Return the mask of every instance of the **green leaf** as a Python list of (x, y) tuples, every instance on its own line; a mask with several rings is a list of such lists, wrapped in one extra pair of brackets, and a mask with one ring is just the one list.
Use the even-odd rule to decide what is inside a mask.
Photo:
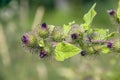
[(108, 48), (106, 47), (108, 46), (103, 46), (101, 50), (102, 53), (105, 54), (109, 54), (110, 53), (110, 49)]
[(94, 9), (96, 5), (96, 3), (95, 3), (88, 12), (88, 13), (85, 14), (83, 18), (85, 22), (85, 23), (80, 26), (84, 27), (85, 30), (88, 30), (91, 23), (92, 23), (93, 19), (97, 13), (96, 12)]
[(109, 29), (101, 29), (95, 28), (93, 31), (93, 39), (96, 40), (106, 40), (108, 36), (109, 32)]
[(42, 39), (40, 39), (38, 43), (40, 47), (44, 47), (45, 45), (44, 44), (44, 40)]
[(118, 33), (114, 32), (111, 32), (107, 37), (109, 38), (113, 37)]
[(117, 15), (118, 20), (120, 21), (120, 0), (119, 0), (118, 4)]
[(120, 41), (118, 40), (114, 42), (114, 47), (116, 51), (120, 51)]
[(55, 27), (54, 25), (49, 25), (49, 31), (52, 32)]
[(58, 43), (55, 49), (55, 59), (58, 61), (64, 61), (64, 60), (73, 56), (77, 54), (81, 51), (81, 49), (71, 44), (62, 42), (60, 43)]
[(67, 25), (64, 24), (63, 26), (65, 38), (67, 36), (72, 26), (73, 23), (74, 25), (75, 21), (74, 21), (72, 22), (71, 22)]

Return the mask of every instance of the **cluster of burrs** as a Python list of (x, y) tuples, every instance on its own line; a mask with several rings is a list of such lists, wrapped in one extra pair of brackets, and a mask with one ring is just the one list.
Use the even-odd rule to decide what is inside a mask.
[[(27, 48), (31, 50), (35, 51), (39, 53), (40, 58), (44, 58), (45, 57), (53, 54), (54, 52), (55, 46), (56, 48), (57, 43), (62, 42), (68, 42), (72, 44), (76, 44), (76, 46), (78, 46), (77, 44), (80, 38), (81, 38), (83, 37), (79, 34), (83, 34), (81, 32), (80, 26), (75, 24), (71, 24), (72, 28), (71, 26), (71, 30), (70, 30), (68, 35), (67, 36), (63, 33), (65, 33), (63, 27), (57, 26), (56, 27), (52, 25), (48, 25), (45, 23), (41, 23), (43, 24), (38, 25), (35, 29), (30, 32), (24, 34), (21, 39), (23, 47)], [(81, 55), (85, 55), (85, 51), (81, 51)]]
[[(71, 27), (71, 28), (67, 36), (63, 34), (65, 33), (63, 27), (58, 26), (54, 27), (50, 25), (45, 24), (47, 23), (42, 23), (44, 24), (39, 25), (35, 28), (36, 29), (32, 31), (24, 34), (21, 39), (22, 41), (23, 46), (30, 49), (30, 50), (37, 51), (37, 53), (39, 53), (40, 58), (44, 58), (45, 57), (54, 55), (55, 48), (58, 43), (62, 42), (69, 43), (73, 45), (82, 49), (82, 51), (80, 51), (80, 54), (83, 56), (87, 55), (85, 54), (97, 53), (101, 51), (101, 49), (107, 48), (108, 49), (113, 49), (115, 47), (113, 43), (113, 41), (104, 40), (103, 38), (103, 41), (101, 36), (104, 35), (98, 32), (100, 32), (104, 29), (100, 29), (100, 31), (96, 29), (91, 29), (93, 30), (89, 32), (89, 33), (84, 31), (80, 26), (76, 24), (72, 24)], [(106, 38), (106, 35), (105, 36)]]
[(89, 55), (94, 54), (98, 54), (102, 53), (107, 54), (112, 52), (116, 52), (119, 53), (120, 51), (120, 9), (120, 1), (119, 3), (119, 7), (117, 11), (117, 14), (115, 10), (108, 10), (109, 15), (117, 22), (119, 30), (118, 30), (114, 32), (110, 32), (109, 29), (91, 28), (90, 29), (90, 25), (93, 19), (96, 14), (94, 8), (96, 4), (94, 4), (87, 14), (84, 15), (84, 19), (85, 23), (80, 25), (75, 23), (74, 21), (70, 23), (67, 25), (60, 26), (48, 25), (45, 23), (39, 24), (35, 29), (30, 32), (24, 34), (21, 39), (24, 47), (29, 49), (29, 50), (39, 54), (40, 58), (51, 57), (49, 56), (54, 56), (56, 60), (60, 61), (64, 61), (63, 60), (73, 56), (76, 55), (76, 52), (81, 54), (81, 56)]

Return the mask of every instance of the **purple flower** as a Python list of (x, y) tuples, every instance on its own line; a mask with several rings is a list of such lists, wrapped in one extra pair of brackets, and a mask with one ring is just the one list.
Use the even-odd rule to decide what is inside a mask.
[(112, 48), (113, 47), (113, 43), (111, 42), (107, 42), (107, 46), (108, 48)]
[(77, 33), (73, 33), (72, 35), (71, 33), (71, 38), (73, 39), (77, 39), (78, 38), (78, 34)]
[(116, 11), (111, 9), (112, 10), (108, 10), (108, 14), (111, 16), (114, 16), (116, 13)]
[(85, 56), (86, 55), (86, 51), (84, 50), (83, 50), (80, 52), (81, 56)]
[(24, 44), (27, 44), (29, 42), (29, 38), (28, 35), (23, 35), (21, 39)]
[(39, 52), (41, 53), (39, 54), (40, 58), (44, 58), (47, 54), (46, 51), (43, 50)]
[(47, 27), (46, 23), (42, 23), (41, 26), (41, 28), (46, 29)]

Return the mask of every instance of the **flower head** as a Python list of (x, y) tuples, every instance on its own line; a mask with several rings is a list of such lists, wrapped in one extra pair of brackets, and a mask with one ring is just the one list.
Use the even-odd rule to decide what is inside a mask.
[(27, 33), (23, 35), (21, 39), (22, 42), (24, 46), (31, 47), (38, 46), (36, 45), (37, 41), (36, 36), (34, 34), (30, 33)]
[(108, 48), (112, 48), (113, 47), (113, 43), (111, 42), (107, 42), (107, 46)]
[(46, 23), (42, 23), (41, 26), (41, 28), (46, 29), (47, 27)]
[(77, 33), (73, 33), (72, 35), (71, 33), (71, 38), (74, 39), (78, 39), (78, 34)]
[(114, 16), (116, 13), (116, 11), (112, 9), (110, 10), (108, 10), (108, 14), (111, 16)]
[(46, 23), (42, 23), (42, 24), (38, 26), (37, 31), (38, 35), (43, 38), (47, 38), (49, 34), (49, 30), (47, 24)]
[(29, 38), (28, 35), (23, 35), (21, 39), (24, 44), (27, 44), (29, 42)]
[(40, 58), (44, 58), (47, 54), (47, 52), (43, 50), (39, 52), (41, 53), (39, 54)]

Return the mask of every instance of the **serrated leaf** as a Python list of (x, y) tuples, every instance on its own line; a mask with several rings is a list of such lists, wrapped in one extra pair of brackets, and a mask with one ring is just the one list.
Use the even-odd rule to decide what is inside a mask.
[(60, 43), (58, 43), (55, 49), (55, 59), (58, 61), (64, 61), (64, 60), (69, 58), (77, 54), (81, 51), (81, 49), (71, 44), (62, 42)]
[(97, 13), (96, 12), (94, 9), (96, 5), (96, 3), (95, 3), (88, 12), (88, 13), (85, 14), (83, 18), (85, 22), (85, 23), (80, 26), (84, 27), (85, 30), (88, 30), (90, 26), (91, 22), (92, 24), (93, 19)]
[(67, 36), (72, 26), (73, 23), (74, 25), (75, 21), (74, 21), (72, 22), (71, 22), (67, 25), (64, 24), (63, 26), (65, 38)]
[(120, 0), (119, 0), (118, 4), (117, 15), (118, 20), (120, 21)]
[(44, 40), (42, 39), (40, 39), (38, 43), (40, 47), (44, 47), (45, 45), (44, 44)]

